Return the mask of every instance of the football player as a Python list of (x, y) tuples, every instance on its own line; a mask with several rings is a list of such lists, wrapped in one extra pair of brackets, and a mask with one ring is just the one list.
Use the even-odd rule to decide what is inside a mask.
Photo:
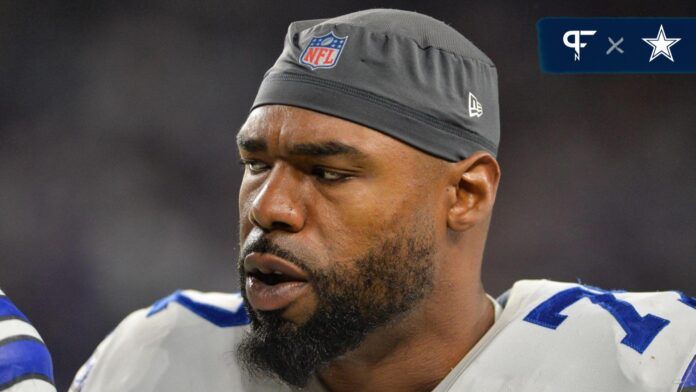
[(104, 340), (77, 375), (72, 392), (201, 391), (211, 392), (304, 390), (317, 391), (565, 391), (693, 391), (696, 387), (696, 300), (677, 292), (631, 293), (536, 279), (519, 281), (498, 301), (487, 295), (481, 281), (481, 263), (501, 172), (496, 158), (500, 132), (496, 67), (485, 54), (450, 26), (418, 13), (377, 9), (326, 19), (291, 23), (281, 56), (265, 75), (249, 115), (236, 138), (245, 171), (239, 195), (240, 229), (239, 271), (242, 294), (179, 291), (128, 317)]

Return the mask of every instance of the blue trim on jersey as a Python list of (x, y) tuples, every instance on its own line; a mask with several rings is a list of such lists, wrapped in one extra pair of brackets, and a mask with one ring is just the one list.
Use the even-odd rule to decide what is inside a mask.
[(19, 339), (14, 338), (10, 338), (0, 342), (0, 390), (10, 386), (24, 379), (33, 378), (43, 379), (53, 383), (53, 369), (50, 355), (45, 345), (41, 342), (31, 337), (19, 337)]
[(696, 298), (692, 298), (681, 292), (677, 292), (680, 296), (680, 297), (679, 301), (695, 309), (696, 309)]
[(564, 322), (569, 316), (560, 313), (583, 298), (588, 298), (592, 303), (600, 306), (612, 315), (626, 333), (621, 343), (636, 350), (640, 355), (644, 352), (657, 335), (670, 321), (652, 314), (641, 316), (631, 304), (625, 301), (617, 299), (611, 292), (595, 288), (591, 291), (584, 287), (578, 286), (558, 292), (529, 312), (523, 320), (531, 323), (554, 330)]
[(204, 319), (219, 327), (228, 327), (245, 325), (251, 323), (244, 307), (240, 305), (239, 309), (234, 312), (220, 307), (204, 303), (197, 302), (186, 296), (180, 289), (169, 296), (155, 302), (147, 313), (148, 318), (167, 308), (170, 303), (175, 302), (186, 308), (195, 314)]
[(17, 318), (28, 322), (28, 318), (10, 301), (8, 297), (2, 296), (4, 297), (0, 297), (0, 318)]
[(681, 388), (696, 387), (696, 356), (694, 356), (681, 380), (680, 387)]

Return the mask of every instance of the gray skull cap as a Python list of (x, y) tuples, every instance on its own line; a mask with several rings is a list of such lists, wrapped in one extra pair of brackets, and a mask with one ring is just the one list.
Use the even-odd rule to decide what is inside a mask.
[(460, 161), (479, 149), (496, 156), (499, 143), (500, 127), (496, 66), (486, 55), (452, 27), (428, 16), (413, 12), (389, 9), (370, 9), (333, 18), (292, 22), (289, 26), (282, 53), (275, 63), (265, 74), (252, 108), (273, 104), (296, 106), (337, 117), (374, 129), (434, 156), (450, 161)]

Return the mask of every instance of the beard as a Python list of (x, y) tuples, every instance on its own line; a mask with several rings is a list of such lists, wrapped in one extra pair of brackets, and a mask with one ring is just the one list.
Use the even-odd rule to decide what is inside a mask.
[[(240, 252), (239, 267), (242, 295), (251, 320), (251, 329), (237, 348), (236, 352), (238, 361), (252, 377), (270, 376), (294, 387), (304, 387), (315, 374), (332, 361), (358, 347), (371, 331), (394, 322), (411, 310), (431, 291), (433, 284), (433, 270), (434, 230), (430, 228), (416, 234), (403, 232), (385, 240), (368, 250), (364, 256), (347, 263), (337, 263), (328, 270), (317, 270), (285, 250), (276, 246), (263, 236)], [(301, 267), (308, 275), (317, 299), (316, 310), (303, 324), (297, 325), (281, 317), (283, 310), (273, 311), (256, 311), (250, 306), (245, 294), (245, 274), (243, 268), (244, 257), (251, 252), (264, 252), (277, 255)]]

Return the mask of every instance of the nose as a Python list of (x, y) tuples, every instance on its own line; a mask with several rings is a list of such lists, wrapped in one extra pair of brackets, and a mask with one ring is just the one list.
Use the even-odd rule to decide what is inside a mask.
[(258, 192), (255, 196), (249, 211), (249, 218), (252, 223), (265, 231), (280, 230), (295, 232), (300, 231), (304, 225), (305, 219), (304, 209), (301, 203), (301, 195), (300, 182), (289, 168), (279, 165), (275, 165)]

